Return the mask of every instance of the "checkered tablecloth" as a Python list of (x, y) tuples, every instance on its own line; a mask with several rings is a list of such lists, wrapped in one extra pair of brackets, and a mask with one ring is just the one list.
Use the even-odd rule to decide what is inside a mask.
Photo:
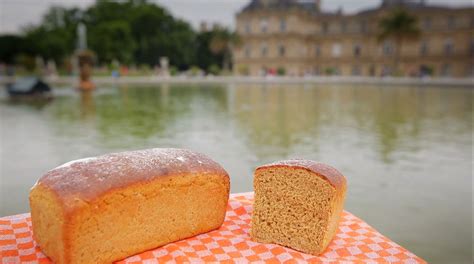
[[(272, 244), (262, 244), (251, 241), (249, 235), (250, 223), (253, 201), (253, 193), (231, 194), (224, 224), (217, 230), (173, 243), (128, 258), (118, 263), (140, 263), (189, 262), (195, 263), (212, 262), (244, 263), (251, 262), (275, 262), (298, 263), (302, 262), (323, 263), (426, 263), (422, 259), (383, 236), (363, 221), (348, 212), (343, 213), (338, 232), (326, 251), (320, 256), (309, 255), (284, 247)], [(0, 263), (52, 263), (43, 253), (32, 238), (31, 221), (29, 213), (13, 216), (0, 218)]]

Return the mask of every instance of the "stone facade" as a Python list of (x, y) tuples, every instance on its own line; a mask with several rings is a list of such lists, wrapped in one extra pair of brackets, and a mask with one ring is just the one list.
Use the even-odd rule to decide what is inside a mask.
[(236, 17), (236, 30), (242, 41), (233, 51), (234, 73), (241, 75), (253, 75), (276, 74), (297, 76), (310, 75), (343, 75), (380, 76), (393, 74), (395, 44), (391, 40), (377, 41), (380, 19), (396, 8), (401, 6), (417, 17), (421, 34), (418, 39), (403, 42), (399, 63), (400, 75), (409, 76), (427, 75), (461, 77), (474, 75), (474, 7), (454, 8), (443, 6), (426, 5), (423, 0), (416, 1), (402, 0), (383, 0), (379, 7), (352, 14), (344, 14), (340, 11), (332, 13), (320, 11), (320, 1), (302, 2), (295, 0), (252, 0)]

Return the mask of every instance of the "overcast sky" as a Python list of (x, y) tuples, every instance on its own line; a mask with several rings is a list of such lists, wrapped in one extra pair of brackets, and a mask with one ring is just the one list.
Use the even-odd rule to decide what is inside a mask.
[[(188, 21), (196, 28), (202, 20), (212, 23), (217, 22), (232, 28), (234, 24), (234, 14), (247, 4), (251, 0), (151, 0), (165, 7), (174, 15)], [(59, 5), (69, 7), (75, 6), (84, 8), (92, 4), (96, 0), (0, 0), (0, 33), (14, 33), (18, 32), (26, 25), (39, 22), (42, 16), (49, 7), (53, 5)], [(381, 0), (322, 0), (322, 8), (325, 10), (333, 10), (342, 7), (345, 12), (354, 12), (358, 10), (378, 5)], [(428, 0), (427, 3), (448, 4), (452, 6), (467, 5), (472, 5), (472, 0)]]

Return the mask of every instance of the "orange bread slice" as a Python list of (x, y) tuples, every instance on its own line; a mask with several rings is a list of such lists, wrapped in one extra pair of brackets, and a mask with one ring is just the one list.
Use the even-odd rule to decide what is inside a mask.
[(182, 149), (152, 149), (112, 154), (67, 163), (46, 173), (30, 191), (30, 200), (33, 234), (42, 251), (56, 263), (109, 263), (168, 243), (197, 235), (220, 227), (224, 220), (229, 194), (229, 176), (223, 168), (205, 155)]
[(308, 160), (287, 160), (265, 165), (257, 168), (254, 177), (255, 203), (251, 223), (251, 236), (253, 240), (264, 243), (274, 243), (289, 247), (303, 252), (315, 255), (322, 253), (332, 239), (336, 232), (343, 207), (346, 190), (346, 178), (335, 169), (327, 165)]

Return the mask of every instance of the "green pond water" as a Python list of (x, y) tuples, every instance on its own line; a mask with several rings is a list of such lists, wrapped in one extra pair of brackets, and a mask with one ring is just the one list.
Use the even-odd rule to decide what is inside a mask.
[(1, 128), (0, 216), (28, 212), (28, 190), (44, 172), (70, 160), (112, 152), (157, 147), (177, 147), (188, 148), (205, 153), (223, 165), (231, 177), (231, 192), (252, 191), (252, 173), (256, 166), (276, 160), (290, 158), (306, 158), (325, 162), (339, 169), (348, 178), (348, 192), (345, 208), (363, 219), (382, 233), (431, 263), (472, 263), (472, 190), (473, 90), (468, 88), (436, 87), (301, 85), (226, 84), (222, 85), (165, 85), (152, 87), (134, 86), (102, 87), (90, 94), (81, 94), (70, 88), (55, 89), (56, 98), (48, 103), (10, 102), (4, 94), (0, 99)]

